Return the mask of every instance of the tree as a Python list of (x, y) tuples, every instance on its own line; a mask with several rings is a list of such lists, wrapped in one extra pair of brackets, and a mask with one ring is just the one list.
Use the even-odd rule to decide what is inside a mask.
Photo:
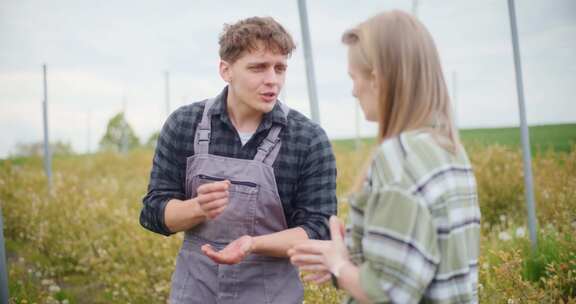
[[(15, 149), (15, 156), (24, 157), (30, 157), (35, 156), (42, 157), (44, 154), (44, 142), (40, 141), (41, 142), (25, 143), (17, 143)], [(54, 156), (64, 156), (73, 155), (74, 153), (73, 149), (70, 143), (59, 141), (51, 142), (50, 145), (51, 154)]]
[(129, 150), (133, 149), (139, 146), (139, 140), (131, 127), (125, 119), (123, 112), (120, 112), (110, 119), (108, 123), (106, 132), (100, 141), (100, 149), (105, 150), (110, 150), (118, 152), (125, 152)]

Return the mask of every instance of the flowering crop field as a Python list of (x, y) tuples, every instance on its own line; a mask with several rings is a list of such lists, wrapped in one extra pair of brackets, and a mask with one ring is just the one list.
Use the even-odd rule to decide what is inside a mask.
[[(166, 303), (171, 275), (182, 237), (181, 233), (168, 238), (145, 231), (138, 223), (141, 200), (146, 190), (152, 155), (152, 151), (136, 150), (126, 155), (98, 154), (54, 159), (53, 191), (47, 191), (41, 159), (0, 160), (0, 204), (4, 217), (4, 231), (8, 256), (10, 303)], [(538, 251), (532, 251), (526, 226), (522, 163), (522, 155), (516, 146), (467, 142), (467, 148), (474, 167), (479, 189), (482, 218), (480, 274), (480, 300), (484, 303), (576, 303), (576, 145), (558, 152), (551, 150), (533, 156), (534, 179), (538, 221)], [(347, 217), (346, 194), (371, 148), (365, 145), (359, 149), (352, 149), (350, 145), (334, 142), (338, 171), (339, 217)], [(329, 286), (306, 285), (305, 303), (338, 303), (341, 294)]]

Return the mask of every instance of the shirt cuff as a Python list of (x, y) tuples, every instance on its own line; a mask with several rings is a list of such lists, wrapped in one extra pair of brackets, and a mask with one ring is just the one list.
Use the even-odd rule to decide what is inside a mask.
[(321, 239), (321, 238), (318, 232), (310, 227), (309, 227), (305, 225), (301, 225), (296, 227), (301, 227), (306, 233), (309, 239), (314, 240)]
[(364, 292), (373, 303), (389, 303), (391, 300), (386, 292), (390, 289), (391, 284), (382, 282), (379, 272), (374, 269), (370, 266), (370, 262), (365, 262), (360, 266), (359, 271), (360, 285)]
[(171, 199), (170, 198), (165, 200), (160, 204), (158, 211), (158, 220), (159, 224), (160, 234), (167, 236), (174, 234), (174, 232), (171, 232), (165, 223), (165, 210), (168, 203)]

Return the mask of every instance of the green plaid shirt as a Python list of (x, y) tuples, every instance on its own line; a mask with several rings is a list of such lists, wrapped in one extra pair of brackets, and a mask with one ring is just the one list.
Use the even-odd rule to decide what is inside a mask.
[[(421, 131), (411, 131), (384, 142), (377, 150), (363, 190), (350, 198), (350, 213), (346, 241), (353, 262), (360, 267), (360, 284), (369, 297), (376, 303), (477, 303), (480, 213), (474, 175), (469, 161), (463, 147), (454, 155), (440, 147), (428, 132)], [(353, 299), (347, 298), (344, 303), (354, 303)]]

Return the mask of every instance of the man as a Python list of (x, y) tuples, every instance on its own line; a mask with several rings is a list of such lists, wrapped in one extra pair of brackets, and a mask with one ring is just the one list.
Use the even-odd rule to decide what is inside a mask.
[(327, 239), (329, 235), (327, 219), (336, 212), (336, 168), (331, 146), (324, 131), (304, 116), (280, 103), (277, 99), (284, 83), (288, 59), (295, 47), (291, 37), (280, 24), (271, 18), (253, 17), (225, 26), (219, 40), (220, 56), (219, 73), (227, 85), (217, 97), (182, 107), (170, 115), (161, 132), (155, 152), (148, 193), (144, 198), (140, 221), (145, 228), (166, 235), (185, 230), (185, 236), (172, 279), (170, 303), (302, 303), (303, 291), (297, 271), (287, 260), (287, 250), (298, 242), (309, 239)]

